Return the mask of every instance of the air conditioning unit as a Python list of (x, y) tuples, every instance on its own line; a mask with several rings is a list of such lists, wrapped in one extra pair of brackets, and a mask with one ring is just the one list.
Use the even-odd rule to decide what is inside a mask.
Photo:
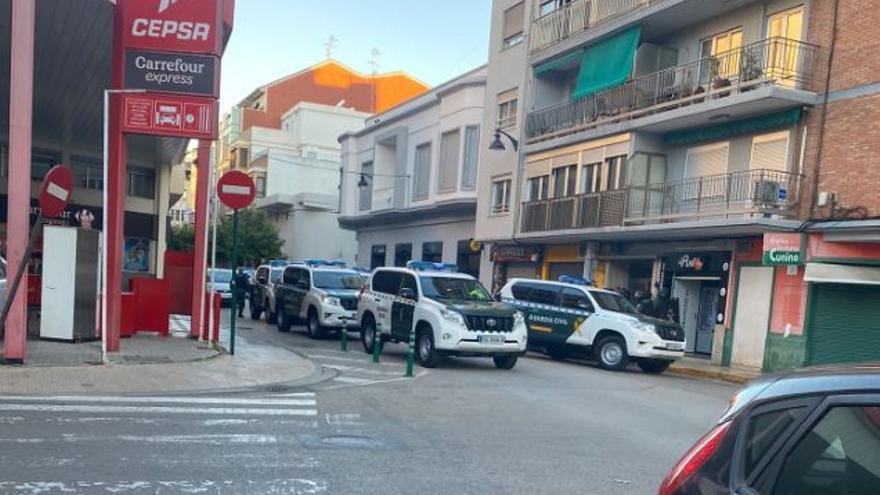
[(784, 199), (785, 195), (781, 186), (778, 182), (767, 180), (760, 180), (755, 183), (754, 199), (757, 204), (764, 207), (774, 207), (778, 205), (781, 199)]

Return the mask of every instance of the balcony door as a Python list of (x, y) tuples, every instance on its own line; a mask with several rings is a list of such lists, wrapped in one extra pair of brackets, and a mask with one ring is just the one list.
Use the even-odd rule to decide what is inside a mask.
[(700, 213), (717, 201), (723, 202), (728, 189), (729, 178), (727, 174), (729, 150), (729, 142), (723, 142), (691, 148), (687, 152), (685, 168), (685, 179), (673, 194), (680, 209), (680, 213)]
[(770, 15), (768, 19), (768, 76), (785, 85), (794, 86), (801, 53), (799, 41), (802, 37), (803, 23), (803, 6)]
[(576, 193), (576, 183), (577, 165), (570, 165), (553, 169), (553, 197), (558, 198), (572, 196)]
[(729, 79), (735, 77), (739, 72), (740, 52), (743, 34), (741, 28), (736, 28), (716, 35), (701, 41), (701, 65), (700, 78), (701, 84), (711, 83), (716, 79)]

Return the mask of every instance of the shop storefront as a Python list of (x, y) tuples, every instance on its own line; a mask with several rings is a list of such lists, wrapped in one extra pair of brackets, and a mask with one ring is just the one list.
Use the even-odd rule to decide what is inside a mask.
[(493, 263), (492, 288), (493, 293), (497, 293), (510, 278), (539, 278), (541, 251), (538, 246), (528, 245), (510, 245), (492, 244), (490, 256)]

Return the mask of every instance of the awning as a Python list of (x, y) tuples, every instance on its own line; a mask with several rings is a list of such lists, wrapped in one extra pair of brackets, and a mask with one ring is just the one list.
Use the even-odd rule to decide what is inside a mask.
[(578, 79), (571, 99), (579, 99), (599, 91), (622, 84), (628, 80), (632, 73), (635, 55), (641, 33), (641, 26), (635, 26), (631, 28), (596, 43), (586, 48), (583, 53)]
[(737, 136), (781, 128), (792, 125), (800, 121), (802, 114), (802, 108), (792, 109), (714, 126), (702, 127), (675, 132), (664, 135), (664, 143), (671, 145), (681, 145), (699, 142), (725, 139)]
[(880, 267), (821, 263), (807, 263), (804, 278), (806, 282), (821, 283), (856, 284), (863, 285), (880, 285)]
[(540, 76), (550, 71), (563, 70), (576, 67), (575, 63), (582, 59), (584, 50), (577, 50), (558, 58), (553, 59), (545, 63), (538, 66), (534, 69), (534, 76)]

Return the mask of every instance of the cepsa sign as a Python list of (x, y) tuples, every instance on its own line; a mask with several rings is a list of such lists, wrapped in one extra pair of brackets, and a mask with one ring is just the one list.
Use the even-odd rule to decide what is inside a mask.
[(118, 2), (123, 11), (124, 29), (123, 43), (126, 49), (139, 49), (220, 55), (222, 36), (220, 32), (222, 24), (222, 0), (125, 0)]

